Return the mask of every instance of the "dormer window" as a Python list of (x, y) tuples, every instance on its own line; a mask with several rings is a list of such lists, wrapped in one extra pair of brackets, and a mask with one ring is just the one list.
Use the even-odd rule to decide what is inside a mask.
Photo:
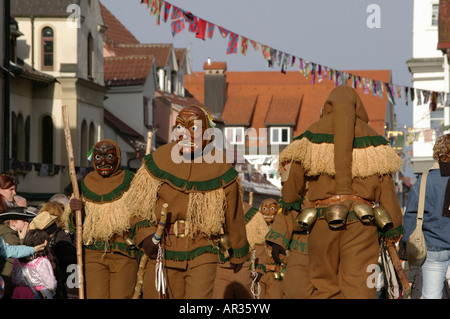
[(290, 142), (290, 128), (288, 127), (271, 127), (270, 130), (270, 140), (271, 144), (289, 144)]
[(42, 69), (45, 70), (53, 70), (54, 66), (54, 34), (53, 29), (49, 27), (45, 27), (42, 31)]

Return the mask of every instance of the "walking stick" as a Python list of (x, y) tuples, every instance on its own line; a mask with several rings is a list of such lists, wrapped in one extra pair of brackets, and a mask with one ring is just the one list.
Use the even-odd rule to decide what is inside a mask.
[(392, 241), (387, 241), (386, 245), (396, 271), (403, 288), (403, 299), (409, 299), (411, 294), (411, 288), (408, 281), (407, 276), (401, 264), (395, 245)]
[[(72, 143), (67, 110), (67, 106), (62, 106), (62, 107), (66, 144), (67, 154), (68, 156), (69, 172), (73, 190), (73, 194), (75, 198), (79, 199), (80, 197), (78, 183), (76, 176)], [(78, 289), (79, 295), (79, 299), (84, 299), (84, 280), (83, 271), (82, 248), (82, 223), (81, 210), (75, 210), (76, 222), (76, 244), (78, 272), (78, 277), (79, 285)]]
[[(145, 270), (149, 257), (145, 254), (144, 254), (141, 259), (139, 265), (137, 277), (137, 281), (135, 286), (135, 290), (132, 298), (134, 299), (138, 299), (141, 293), (142, 288), (143, 284), (143, 278)], [(147, 136), (146, 155), (150, 154), (151, 150), (152, 136), (152, 132), (148, 132)]]

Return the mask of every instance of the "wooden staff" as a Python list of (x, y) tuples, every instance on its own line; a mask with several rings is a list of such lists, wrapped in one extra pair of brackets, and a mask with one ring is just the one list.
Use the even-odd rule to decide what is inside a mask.
[(410, 296), (411, 292), (411, 288), (408, 281), (407, 276), (401, 264), (395, 245), (392, 241), (387, 241), (386, 244), (389, 253), (393, 264), (400, 281), (403, 287), (403, 298), (407, 300)]
[(253, 204), (253, 192), (249, 192), (249, 205), (252, 206)]
[[(134, 299), (138, 299), (141, 293), (142, 288), (143, 284), (143, 278), (145, 270), (149, 257), (145, 254), (144, 254), (141, 259), (138, 270), (136, 286), (135, 284), (135, 290), (132, 298)], [(150, 154), (151, 152), (152, 136), (152, 132), (149, 131), (147, 135), (146, 155)]]
[[(68, 156), (69, 170), (70, 177), (72, 185), (74, 198), (80, 199), (77, 177), (76, 176), (72, 142), (70, 130), (69, 121), (67, 110), (67, 106), (63, 105), (62, 108), (64, 125), (64, 129), (66, 141), (66, 147)], [(81, 210), (75, 210), (76, 222), (76, 244), (77, 256), (78, 274), (79, 288), (78, 286), (79, 299), (84, 299), (84, 280), (83, 271), (82, 248), (82, 214)]]

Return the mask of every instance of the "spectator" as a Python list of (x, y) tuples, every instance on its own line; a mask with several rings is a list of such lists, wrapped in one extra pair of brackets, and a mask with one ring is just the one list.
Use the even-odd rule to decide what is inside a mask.
[(56, 202), (46, 202), (42, 207), (39, 213), (30, 225), (30, 230), (35, 229), (43, 229), (50, 237), (49, 247), (55, 265), (55, 269), (54, 273), (58, 283), (55, 296), (55, 299), (77, 298), (78, 290), (69, 288), (66, 283), (69, 273), (67, 272), (68, 266), (77, 264), (76, 252), (76, 248), (73, 242), (73, 239), (68, 232), (64, 231), (61, 218), (63, 211), (60, 205)]
[[(0, 214), (0, 235), (7, 244), (12, 245), (21, 245), (28, 229), (29, 222), (34, 218), (35, 214), (31, 212), (27, 211), (27, 209), (23, 207), (12, 207), (14, 208), (9, 208)], [(11, 272), (13, 265), (13, 258), (0, 258), (0, 273), (5, 282), (5, 299), (9, 299), (12, 296), (13, 288), (11, 281)]]
[(17, 180), (13, 175), (4, 173), (0, 175), (0, 211), (2, 211), (6, 209), (6, 208), (13, 207), (14, 205), (14, 197), (16, 194), (18, 181)]
[[(12, 273), (12, 281), (15, 286), (12, 297), (12, 299), (36, 299), (34, 293), (30, 288), (30, 284), (36, 293), (45, 289), (54, 295), (57, 283), (54, 274), (52, 264), (48, 257), (49, 253), (48, 247), (45, 249), (30, 256), (14, 260), (14, 263)], [(28, 232), (24, 239), (24, 244), (35, 247), (49, 241), (49, 237), (45, 231), (38, 229), (33, 229)]]
[[(439, 166), (431, 169), (428, 175), (426, 186), (423, 222), (423, 231), (427, 247), (427, 255), (422, 268), (422, 275), (423, 279), (422, 294), (422, 299), (441, 299), (443, 294), (444, 283), (447, 270), (450, 264), (450, 218), (449, 203), (447, 202), (450, 198), (450, 133), (437, 138), (433, 150), (433, 158), (438, 162)], [(416, 227), (416, 222), (418, 206), (421, 175), (411, 189), (407, 203), (403, 220), (405, 231), (402, 241), (405, 243)]]

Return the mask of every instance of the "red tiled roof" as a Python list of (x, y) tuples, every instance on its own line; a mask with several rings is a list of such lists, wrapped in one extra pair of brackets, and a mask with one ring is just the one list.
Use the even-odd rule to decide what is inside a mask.
[(100, 4), (101, 12), (103, 17), (104, 23), (107, 28), (104, 34), (104, 40), (109, 49), (113, 49), (116, 45), (121, 44), (138, 44), (140, 43), (134, 36), (114, 15), (101, 3)]
[[(230, 95), (227, 99), (224, 110), (222, 113), (224, 119), (227, 125), (234, 125), (249, 126), (251, 123), (257, 99), (257, 94), (247, 95), (240, 95), (236, 94), (234, 95)], [(239, 112), (234, 111), (238, 110)]]
[(220, 69), (221, 70), (225, 70), (227, 69), (227, 65), (226, 62), (209, 62), (211, 63), (205, 62), (203, 68), (205, 70), (216, 70)]
[[(248, 96), (254, 95), (258, 96), (250, 126), (256, 128), (264, 128), (266, 124), (294, 124), (294, 136), (301, 134), (314, 122), (319, 119), (321, 109), (330, 93), (335, 86), (335, 82), (324, 79), (321, 83), (311, 84), (311, 76), (307, 79), (298, 71), (289, 71), (284, 74), (278, 71), (234, 72), (225, 72), (227, 84), (227, 99), (231, 99), (235, 96), (242, 96), (244, 91)], [(372, 94), (364, 94), (362, 89), (358, 87), (357, 91), (363, 102), (370, 119), (369, 123), (379, 134), (384, 135), (384, 130), (387, 101), (386, 93), (382, 98), (372, 96)], [(185, 88), (200, 101), (204, 104), (204, 72), (195, 72), (191, 75), (185, 75)], [(360, 76), (389, 83), (391, 74), (389, 70), (347, 71)], [(230, 103), (226, 103), (223, 113), (229, 118), (237, 118), (241, 110)]]
[(104, 57), (104, 75), (105, 85), (109, 87), (113, 86), (136, 85), (140, 85), (145, 83), (150, 72), (154, 60), (154, 56), (121, 56), (117, 57)]
[(156, 66), (162, 68), (166, 66), (168, 62), (173, 46), (173, 44), (120, 44), (114, 48), (115, 56), (142, 55), (154, 55), (155, 59)]

